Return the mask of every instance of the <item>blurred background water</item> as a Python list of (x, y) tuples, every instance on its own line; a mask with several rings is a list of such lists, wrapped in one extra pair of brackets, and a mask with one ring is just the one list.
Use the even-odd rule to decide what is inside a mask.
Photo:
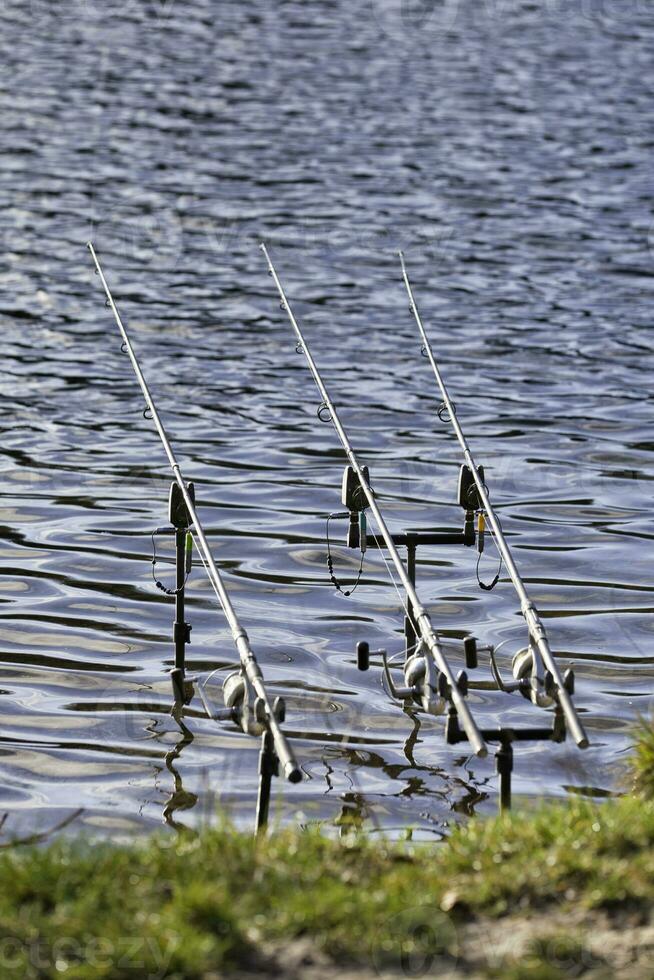
[[(577, 695), (593, 744), (584, 754), (570, 745), (520, 746), (513, 788), (525, 797), (619, 791), (632, 725), (651, 709), (652, 629), (651, 513), (654, 446), (651, 430), (652, 140), (654, 9), (642, 0), (483, 0), (240, 3), (209, 0), (7, 0), (0, 11), (2, 400), (0, 404), (2, 497), (0, 810), (9, 812), (6, 833), (42, 829), (83, 807), (76, 826), (113, 836), (170, 821), (194, 827), (221, 807), (240, 824), (253, 819), (258, 744), (196, 718), (187, 744), (169, 715), (172, 607), (152, 586), (149, 531), (166, 521), (169, 472), (83, 244), (93, 238), (188, 479), (193, 478), (214, 551), (273, 692), (288, 699), (288, 729), (308, 777), (300, 787), (275, 786), (274, 820), (292, 821), (360, 819), (387, 832), (439, 835), (458, 815), (497, 806), (493, 762), (444, 745), (441, 720), (405, 714), (384, 695), (378, 672), (356, 672), (355, 642), (401, 649), (401, 607), (379, 555), (367, 555), (363, 584), (349, 601), (334, 593), (325, 570), (325, 513), (338, 509), (343, 459), (334, 432), (316, 419), (317, 398), (256, 245), (265, 238), (393, 529), (460, 525), (455, 499), (459, 451), (449, 429), (437, 420), (435, 390), (407, 306), (395, 251), (404, 247), (425, 320), (526, 581), (543, 613), (561, 665), (576, 664)], [(506, 574), (491, 595), (477, 589), (472, 552), (451, 548), (419, 552), (419, 588), (438, 628), (456, 638), (473, 631), (484, 643), (510, 639), (500, 659), (504, 668), (525, 634)], [(234, 649), (200, 569), (189, 581), (190, 668), (228, 672)], [(525, 702), (478, 690), (469, 700), (480, 725), (541, 720)], [(336, 565), (353, 573), (356, 557), (337, 546)], [(493, 575), (495, 556), (488, 548), (481, 574)]]

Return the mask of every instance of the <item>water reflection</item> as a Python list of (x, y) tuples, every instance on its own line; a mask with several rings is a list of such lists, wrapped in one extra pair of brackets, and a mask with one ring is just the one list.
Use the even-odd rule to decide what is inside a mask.
[(183, 750), (193, 742), (194, 737), (189, 728), (180, 721), (181, 736), (174, 748), (165, 755), (165, 766), (173, 781), (174, 788), (163, 810), (164, 821), (172, 828), (177, 831), (188, 831), (190, 827), (176, 818), (178, 813), (193, 809), (198, 802), (198, 794), (190, 792), (184, 789), (180, 765), (180, 761)]

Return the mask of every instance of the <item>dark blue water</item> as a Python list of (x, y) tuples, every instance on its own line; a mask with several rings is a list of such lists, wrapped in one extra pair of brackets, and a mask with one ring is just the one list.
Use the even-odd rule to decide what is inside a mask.
[[(8, 833), (47, 827), (82, 807), (77, 826), (112, 835), (170, 820), (196, 826), (221, 806), (238, 822), (252, 820), (258, 743), (195, 718), (187, 745), (170, 717), (171, 603), (151, 585), (149, 531), (166, 521), (169, 473), (84, 246), (94, 239), (188, 479), (193, 478), (215, 554), (274, 694), (288, 699), (287, 728), (308, 777), (300, 787), (276, 786), (275, 819), (337, 821), (345, 813), (384, 830), (439, 834), (458, 814), (497, 806), (493, 759), (480, 761), (444, 744), (441, 720), (405, 714), (384, 695), (378, 671), (360, 675), (353, 656), (357, 640), (401, 650), (401, 605), (379, 555), (367, 555), (363, 585), (349, 601), (333, 593), (325, 569), (324, 514), (338, 509), (343, 459), (334, 432), (315, 417), (318, 400), (256, 245), (266, 239), (392, 528), (456, 526), (457, 444), (435, 414), (436, 399), (400, 279), (396, 249), (404, 248), (434, 346), (529, 588), (541, 609), (561, 665), (576, 664), (577, 701), (594, 744), (583, 754), (571, 744), (519, 748), (514, 789), (525, 797), (619, 790), (633, 723), (651, 711), (652, 625), (652, 196), (654, 10), (642, 0), (313, 3), (8, 0), (0, 15), (2, 401), (1, 805)], [(419, 553), (419, 588), (439, 630), (498, 644), (503, 669), (525, 635), (507, 576), (490, 595), (477, 589), (471, 552), (451, 547)], [(190, 581), (191, 668), (199, 673), (233, 664), (232, 642), (200, 569)], [(480, 725), (544, 721), (526, 702), (476, 690), (469, 700)], [(354, 555), (336, 547), (338, 568), (356, 569)], [(489, 548), (481, 572), (491, 579), (496, 561)]]

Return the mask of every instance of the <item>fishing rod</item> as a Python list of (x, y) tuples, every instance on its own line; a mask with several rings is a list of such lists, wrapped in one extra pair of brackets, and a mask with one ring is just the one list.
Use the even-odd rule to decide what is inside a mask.
[[(360, 464), (314, 360), (305, 338), (293, 313), (280, 280), (264, 243), (261, 247), (281, 300), (281, 307), (287, 314), (298, 341), (296, 350), (304, 355), (322, 400), (318, 413), (322, 420), (332, 422), (351, 467), (353, 477), (358, 483), (358, 487), (350, 488), (350, 494), (360, 489), (376, 521), (382, 539), (406, 593), (418, 634), (418, 651), (405, 671), (408, 686), (399, 693), (407, 695), (413, 694), (427, 713), (441, 714), (449, 702), (450, 718), (459, 718), (475, 755), (486, 756), (487, 748), (483, 736), (476, 724), (465, 700), (467, 689), (467, 676), (455, 678), (445, 656), (440, 640), (405, 568), (370, 485), (367, 467)], [(347, 470), (343, 488), (345, 496), (348, 477)], [(390, 681), (390, 672), (386, 667), (385, 675)], [(419, 647), (424, 647), (426, 651), (422, 656)]]
[[(409, 298), (409, 304), (422, 339), (422, 353), (428, 358), (443, 400), (438, 410), (439, 417), (444, 421), (449, 418), (473, 479), (480, 503), (480, 518), (487, 519), (491, 527), (497, 547), (520, 601), (521, 612), (527, 624), (530, 643), (525, 656), (514, 658), (514, 673), (520, 680), (530, 673), (529, 696), (533, 703), (540, 705), (554, 700), (562, 712), (569, 731), (580, 749), (589, 746), (588, 738), (571, 699), (574, 686), (573, 675), (569, 670), (563, 680), (551, 650), (545, 628), (535, 605), (528, 593), (514, 560), (500, 522), (490, 499), (482, 467), (477, 465), (458, 419), (456, 407), (450, 397), (418, 309), (402, 252), (399, 253), (403, 278)], [(479, 531), (483, 534), (483, 523)]]
[[(171, 498), (171, 523), (178, 528), (186, 523), (194, 529), (193, 534), (202, 563), (229, 626), (234, 644), (239, 655), (240, 670), (226, 679), (223, 690), (227, 707), (224, 711), (213, 712), (201, 687), (199, 692), (208, 716), (220, 720), (235, 720), (245, 734), (263, 735), (260, 775), (268, 778), (275, 773), (277, 760), (287, 780), (292, 783), (301, 782), (302, 774), (291, 748), (281, 728), (285, 713), (283, 700), (278, 698), (271, 704), (260, 667), (247, 635), (237, 616), (216, 564), (195, 506), (193, 485), (186, 483), (127, 332), (120, 316), (93, 245), (89, 242), (88, 247), (105, 292), (108, 306), (111, 310), (123, 340), (122, 351), (128, 355), (151, 417), (159, 436), (174, 476)], [(264, 818), (267, 814), (267, 799), (259, 800), (265, 811)], [(178, 564), (178, 590), (180, 587), (180, 568)], [(177, 590), (165, 590), (170, 594), (176, 594)], [(178, 516), (185, 509), (188, 516)]]

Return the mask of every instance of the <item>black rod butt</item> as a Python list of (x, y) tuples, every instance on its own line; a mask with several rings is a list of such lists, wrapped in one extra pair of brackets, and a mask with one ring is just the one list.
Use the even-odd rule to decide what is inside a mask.
[(302, 781), (302, 771), (295, 763), (287, 762), (284, 768), (284, 776), (291, 784), (296, 784)]
[(475, 636), (470, 636), (465, 638), (463, 642), (466, 667), (469, 669), (474, 669), (478, 667), (478, 663), (477, 642)]

